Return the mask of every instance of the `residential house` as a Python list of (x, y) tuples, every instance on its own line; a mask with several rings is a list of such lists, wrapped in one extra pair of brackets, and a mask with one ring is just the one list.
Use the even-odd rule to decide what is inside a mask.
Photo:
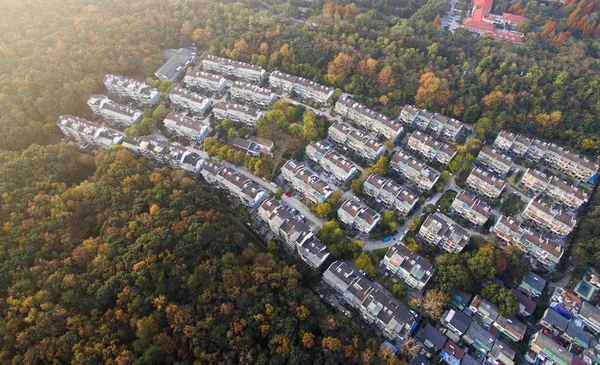
[(389, 165), (391, 169), (397, 172), (416, 185), (419, 190), (428, 191), (432, 189), (439, 179), (441, 173), (416, 160), (411, 156), (399, 150), (392, 158)]
[(189, 46), (191, 47), (181, 48), (177, 50), (171, 49), (162, 52), (163, 59), (165, 59), (165, 63), (153, 74), (161, 81), (168, 80), (175, 83), (180, 77), (182, 73), (186, 70), (188, 66), (195, 63), (197, 55), (195, 46)]
[(460, 253), (469, 242), (471, 238), (469, 232), (449, 218), (440, 213), (435, 213), (428, 216), (416, 236), (417, 239), (431, 245), (439, 246), (443, 250), (450, 253)]
[(547, 364), (568, 365), (573, 364), (574, 355), (564, 348), (556, 343), (553, 339), (539, 331), (531, 337), (529, 344), (529, 352), (525, 357), (527, 361), (536, 362)]
[(271, 140), (262, 137), (254, 136), (249, 136), (246, 140), (253, 142), (257, 147), (260, 153), (267, 155), (272, 156), (272, 155), (274, 148), (274, 142)]
[(441, 114), (430, 112), (424, 109), (419, 110), (411, 105), (406, 105), (401, 112), (400, 119), (406, 123), (415, 125), (418, 128), (423, 131), (427, 131), (446, 140), (455, 141), (459, 138), (462, 133), (464, 127), (463, 123), (453, 118), (450, 118)]
[(579, 319), (585, 324), (585, 329), (592, 334), (597, 335), (600, 333), (600, 309), (589, 302), (584, 301), (577, 317)]
[(524, 316), (524, 317), (529, 316), (533, 314), (537, 306), (536, 302), (531, 299), (526, 295), (520, 291), (516, 289), (512, 289), (512, 293), (518, 298), (519, 302), (519, 315)]
[(159, 91), (146, 83), (133, 79), (121, 76), (110, 74), (106, 74), (103, 80), (105, 86), (109, 92), (120, 97), (132, 99), (138, 104), (151, 106), (157, 103), (160, 97)]
[(333, 96), (334, 89), (303, 78), (301, 77), (297, 77), (292, 87), (293, 92), (301, 99), (306, 102), (311, 101), (317, 104), (327, 104)]
[(424, 348), (428, 353), (435, 354), (439, 353), (442, 349), (446, 342), (447, 342), (448, 338), (437, 329), (428, 323), (421, 331), (416, 337), (423, 343)]
[(543, 156), (542, 160), (553, 168), (566, 174), (576, 179), (587, 181), (591, 179), (595, 176), (600, 166), (596, 162), (592, 161), (587, 158), (571, 152), (561, 147), (551, 144), (550, 144), (546, 152)]
[(111, 147), (122, 143), (125, 137), (124, 133), (120, 131), (108, 128), (105, 128), (96, 135), (95, 140), (96, 147), (104, 149), (112, 148)]
[(517, 135), (506, 130), (500, 131), (493, 144), (494, 148), (507, 153), (511, 150), (513, 145), (516, 141)]
[(198, 142), (202, 142), (209, 132), (209, 128), (207, 124), (186, 116), (179, 114), (175, 111), (171, 111), (163, 121), (164, 127), (171, 133), (177, 136), (192, 140)]
[(497, 339), (492, 349), (488, 355), (488, 359), (494, 360), (489, 362), (493, 365), (503, 364), (504, 365), (514, 365), (514, 360), (516, 352), (509, 347), (503, 342), (501, 340)]
[(472, 5), (472, 9), (463, 19), (461, 27), (465, 28), (472, 32), (481, 36), (490, 37), (496, 39), (509, 41), (515, 44), (519, 45), (524, 43), (524, 34), (511, 30), (521, 22), (529, 20), (527, 17), (515, 14), (503, 12), (501, 16), (491, 13), (492, 9), (493, 1), (487, 0), (475, 0)]
[(520, 226), (512, 218), (502, 215), (490, 230), (492, 232), (505, 243), (511, 245), (516, 245), (535, 259), (538, 264), (550, 270), (554, 269), (564, 254), (563, 248), (557, 243), (544, 238), (539, 234), (530, 231)]
[(135, 153), (155, 161), (161, 164), (169, 166), (172, 168), (180, 168), (185, 169), (194, 173), (200, 172), (203, 165), (203, 160), (194, 152), (192, 152), (182, 145), (158, 139), (152, 136), (142, 136), (140, 137), (125, 137), (122, 141), (121, 145), (125, 148)]
[(247, 126), (253, 128), (260, 117), (262, 117), (262, 113), (259, 108), (250, 107), (240, 104), (230, 104), (223, 102), (217, 102), (212, 109), (212, 114), (217, 120), (229, 119), (235, 122), (242, 123)]
[(83, 118), (70, 115), (63, 115), (59, 117), (57, 124), (65, 136), (77, 143), (80, 147), (85, 148), (89, 146), (96, 147), (95, 138), (103, 128), (99, 125)]
[(447, 328), (454, 333), (460, 337), (466, 333), (472, 322), (472, 319), (461, 311), (457, 311), (453, 309), (450, 309), (446, 312), (445, 312), (441, 319), (441, 323)]
[(269, 225), (270, 230), (285, 243), (285, 248), (297, 251), (302, 260), (312, 268), (317, 269), (324, 263), (330, 254), (325, 245), (315, 237), (314, 232), (303, 222), (291, 213), (277, 201), (269, 198), (264, 201), (260, 206), (257, 211), (258, 216)]
[(498, 306), (492, 303), (488, 300), (480, 295), (476, 295), (471, 303), (469, 308), (474, 314), (478, 316), (482, 319), (484, 323), (490, 326), (498, 319), (499, 314), (499, 310)]
[(546, 280), (531, 271), (529, 274), (527, 274), (520, 284), (519, 289), (530, 297), (534, 297), (533, 298), (541, 296), (545, 288), (546, 284)]
[(410, 313), (407, 307), (402, 303), (391, 299), (389, 295), (380, 291), (369, 281), (360, 276), (351, 266), (341, 261), (336, 261), (330, 265), (323, 275), (323, 281), (330, 286), (341, 295), (347, 303), (358, 310), (365, 321), (382, 331), (384, 336), (389, 340), (399, 344), (403, 343), (410, 336), (417, 324), (416, 320)]
[(193, 113), (200, 115), (203, 115), (208, 112), (212, 105), (211, 99), (205, 98), (198, 94), (183, 88), (177, 86), (172, 88), (171, 92), (169, 94), (169, 98), (172, 104), (178, 109), (186, 109)]
[(472, 322), (467, 331), (463, 336), (463, 341), (472, 346), (480, 353), (484, 355), (491, 351), (496, 339), (493, 335), (478, 324), (476, 322)]
[(360, 171), (352, 161), (344, 157), (335, 151), (331, 149), (330, 145), (322, 141), (313, 141), (306, 147), (305, 152), (306, 156), (313, 161), (318, 163), (324, 170), (332, 174), (338, 180), (345, 184), (349, 183)]
[(241, 138), (236, 137), (229, 141), (229, 145), (247, 155), (255, 157), (260, 157), (260, 152), (258, 146), (254, 143), (248, 140)]
[(403, 131), (403, 127), (396, 121), (390, 119), (383, 115), (376, 113), (362, 105), (354, 101), (349, 96), (343, 96), (336, 102), (334, 111), (343, 118), (351, 121), (361, 127), (373, 131), (389, 140), (393, 141), (397, 140)]
[(444, 165), (448, 164), (456, 154), (457, 152), (455, 148), (447, 144), (439, 142), (430, 136), (426, 135), (419, 131), (415, 131), (410, 136), (408, 140), (408, 147), (412, 150), (424, 156), (429, 161), (436, 161), (441, 164)]
[(397, 243), (391, 246), (381, 262), (385, 269), (400, 279), (407, 285), (418, 290), (423, 290), (433, 275), (434, 271), (433, 265), (425, 259), (407, 248), (401, 243)]
[(238, 101), (242, 101), (256, 106), (260, 108), (269, 108), (277, 99), (277, 95), (273, 93), (268, 89), (247, 83), (238, 81), (234, 81), (229, 91), (232, 98)]
[(550, 143), (539, 141), (541, 140), (534, 139), (531, 145), (527, 151), (525, 155), (526, 158), (531, 161), (537, 163), (541, 161), (548, 150)]
[(448, 340), (444, 347), (440, 353), (440, 357), (449, 365), (457, 365), (461, 364), (461, 362), (465, 355), (465, 351), (461, 348), (452, 340)]
[(258, 206), (265, 198), (265, 192), (256, 183), (239, 173), (233, 170), (212, 162), (206, 164), (203, 168), (201, 172), (206, 181), (223, 189), (240, 199), (242, 203), (252, 208), (258, 207)]
[(232, 77), (240, 81), (260, 84), (265, 79), (267, 74), (265, 70), (258, 66), (242, 62), (215, 56), (213, 55), (207, 55), (202, 62), (202, 67), (204, 71), (222, 75), (227, 78)]
[(472, 190), (484, 196), (489, 199), (495, 199), (499, 198), (506, 186), (506, 182), (503, 180), (494, 176), (488, 172), (481, 169), (477, 167), (472, 170), (466, 181), (466, 185)]
[(515, 342), (521, 341), (524, 338), (527, 326), (515, 318), (508, 318), (500, 314), (493, 324), (493, 326), (497, 328), (509, 339)]
[(535, 194), (539, 194), (545, 192), (550, 182), (550, 177), (538, 170), (534, 169), (528, 168), (523, 175), (519, 183), (523, 187), (529, 191)]
[(365, 234), (369, 234), (374, 228), (380, 220), (380, 214), (370, 208), (359, 203), (354, 199), (347, 199), (340, 207), (337, 212), (338, 214), (338, 219), (343, 223), (360, 231)]
[(487, 145), (482, 148), (477, 157), (477, 161), (483, 166), (487, 169), (504, 177), (511, 169), (513, 164), (513, 160), (509, 157), (501, 153), (495, 149), (491, 146)]
[(539, 323), (541, 326), (558, 335), (564, 332), (567, 327), (569, 322), (567, 318), (558, 313), (552, 308), (547, 308), (540, 320)]
[(543, 194), (550, 198), (556, 203), (570, 209), (577, 209), (587, 201), (588, 197), (586, 192), (554, 176), (550, 177), (543, 173), (535, 169), (527, 169), (519, 184), (535, 194)]
[(269, 82), (270, 88), (276, 91), (281, 92), (287, 95), (291, 95), (295, 81), (296, 81), (297, 77), (292, 75), (287, 74), (276, 70), (271, 73), (269, 77)]
[(369, 196), (388, 207), (393, 207), (400, 216), (407, 216), (410, 211), (414, 208), (418, 200), (418, 195), (404, 188), (391, 179), (386, 179), (376, 174), (371, 174), (365, 181), (363, 185), (363, 193)]
[(107, 97), (103, 95), (91, 95), (87, 103), (93, 113), (101, 117), (106, 120), (111, 121), (125, 127), (129, 127), (140, 122), (144, 114), (139, 110), (113, 102)]
[(425, 355), (418, 354), (418, 355), (413, 358), (410, 363), (410, 365), (431, 365), (431, 362), (429, 361)]
[(293, 187), (314, 203), (321, 203), (328, 199), (334, 191), (327, 183), (322, 180), (312, 171), (303, 164), (294, 160), (288, 160), (281, 169), (282, 175), (285, 180), (292, 184)]
[(401, 111), (398, 119), (405, 123), (409, 124), (413, 124), (415, 122), (420, 111), (421, 110), (412, 105), (405, 105), (403, 109)]
[(462, 290), (456, 290), (458, 291), (453, 294), (450, 304), (452, 305), (460, 311), (464, 311), (465, 309), (469, 307), (470, 301), (471, 303), (472, 294), (464, 291)]
[(462, 190), (461, 190), (452, 203), (451, 208), (455, 213), (466, 219), (476, 226), (483, 226), (488, 220), (492, 214), (491, 207), (474, 195)]
[(183, 81), (187, 86), (215, 93), (220, 93), (224, 92), (227, 86), (226, 79), (219, 75), (197, 70), (189, 69), (186, 74)]
[(374, 161), (383, 155), (385, 149), (383, 144), (376, 140), (344, 123), (336, 122), (330, 126), (327, 134), (336, 142), (346, 146), (359, 155), (370, 161)]
[(582, 327), (577, 326), (574, 321), (569, 321), (569, 322), (565, 331), (562, 335), (562, 337), (571, 343), (575, 345), (584, 349), (589, 348), (592, 341), (592, 335), (584, 330)]
[(521, 215), (525, 219), (530, 221), (536, 224), (536, 226), (552, 234), (564, 237), (571, 233), (577, 223), (575, 217), (553, 209), (548, 205), (540, 200), (541, 199), (534, 198), (527, 204)]

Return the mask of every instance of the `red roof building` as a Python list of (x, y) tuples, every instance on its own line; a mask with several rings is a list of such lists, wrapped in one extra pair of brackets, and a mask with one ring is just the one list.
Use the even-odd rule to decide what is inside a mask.
[(473, 6), (470, 15), (464, 18), (462, 26), (475, 33), (501, 40), (506, 40), (518, 44), (523, 44), (523, 34), (509, 30), (497, 29), (497, 26), (506, 29), (508, 26), (513, 27), (521, 22), (530, 19), (520, 15), (508, 13), (504, 13), (501, 15), (491, 14), (493, 0), (473, 0)]

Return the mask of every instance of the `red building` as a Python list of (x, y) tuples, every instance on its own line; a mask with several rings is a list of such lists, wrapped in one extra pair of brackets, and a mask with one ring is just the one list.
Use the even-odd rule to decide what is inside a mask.
[(497, 39), (510, 41), (517, 44), (523, 44), (523, 34), (510, 30), (522, 21), (529, 20), (527, 17), (509, 13), (502, 13), (502, 15), (491, 14), (493, 0), (473, 0), (473, 7), (470, 14), (464, 19), (462, 26), (468, 29), (472, 32)]

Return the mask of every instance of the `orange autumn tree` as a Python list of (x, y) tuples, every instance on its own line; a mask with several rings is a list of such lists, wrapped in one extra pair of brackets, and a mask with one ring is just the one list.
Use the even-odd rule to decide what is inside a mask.
[(438, 77), (432, 72), (425, 72), (420, 78), (416, 98), (416, 103), (421, 107), (428, 109), (434, 109), (437, 107), (442, 107), (448, 104), (450, 96), (448, 80)]

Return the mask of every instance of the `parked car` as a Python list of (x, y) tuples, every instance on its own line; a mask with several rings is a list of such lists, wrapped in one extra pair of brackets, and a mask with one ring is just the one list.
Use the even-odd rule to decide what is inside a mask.
[(287, 197), (291, 197), (293, 195), (288, 191), (286, 192), (285, 193), (285, 194)]

